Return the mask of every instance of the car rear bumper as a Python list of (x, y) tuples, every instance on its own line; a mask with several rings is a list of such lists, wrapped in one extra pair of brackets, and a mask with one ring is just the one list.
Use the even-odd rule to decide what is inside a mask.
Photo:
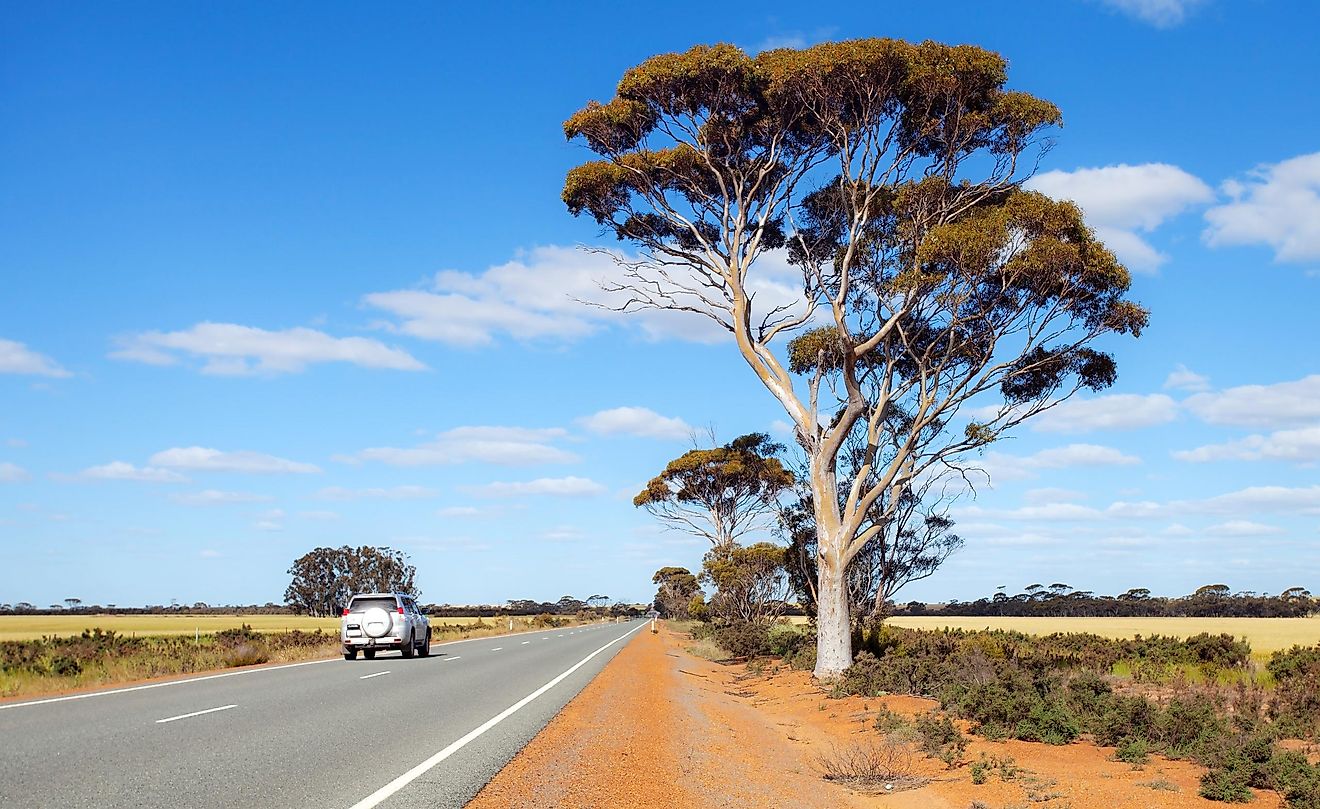
[(390, 636), (379, 638), (364, 637), (357, 637), (342, 638), (341, 642), (345, 650), (381, 648), (399, 648), (405, 644), (404, 639)]

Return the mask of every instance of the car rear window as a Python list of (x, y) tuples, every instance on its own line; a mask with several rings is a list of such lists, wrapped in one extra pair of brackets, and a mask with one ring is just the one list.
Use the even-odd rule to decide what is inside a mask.
[(354, 598), (350, 607), (350, 612), (363, 612), (374, 607), (378, 607), (387, 611), (392, 612), (398, 608), (394, 598), (386, 598), (378, 597), (376, 598)]

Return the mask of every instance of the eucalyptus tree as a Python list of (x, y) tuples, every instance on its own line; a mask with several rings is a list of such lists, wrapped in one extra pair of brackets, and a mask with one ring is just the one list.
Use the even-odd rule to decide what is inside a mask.
[(674, 459), (635, 496), (634, 505), (645, 509), (668, 527), (706, 537), (715, 549), (728, 547), (749, 533), (770, 529), (779, 510), (779, 496), (793, 485), (794, 477), (775, 456), (785, 449), (762, 433), (750, 433), (719, 447), (693, 449)]
[[(897, 530), (905, 495), (938, 480), (966, 479), (979, 451), (1012, 428), (1085, 387), (1098, 391), (1114, 383), (1117, 364), (1091, 345), (1108, 334), (1140, 334), (1149, 314), (1126, 297), (1130, 276), (1085, 224), (1078, 207), (1021, 188), (1048, 146), (1047, 131), (1062, 121), (1055, 105), (1007, 88), (1006, 61), (981, 47), (867, 39), (748, 54), (727, 44), (656, 56), (625, 72), (610, 102), (591, 102), (567, 120), (563, 129), (597, 155), (568, 172), (562, 196), (571, 213), (590, 217), (629, 247), (615, 255), (619, 272), (605, 284), (622, 310), (663, 309), (702, 315), (726, 330), (738, 353), (791, 419), (809, 471), (817, 543), (818, 677), (835, 677), (852, 661), (846, 577), (849, 565), (876, 535)], [(763, 285), (774, 252), (800, 271), (800, 295), (794, 301), (767, 300)], [(868, 447), (863, 465), (840, 479), (840, 450), (858, 432)]]

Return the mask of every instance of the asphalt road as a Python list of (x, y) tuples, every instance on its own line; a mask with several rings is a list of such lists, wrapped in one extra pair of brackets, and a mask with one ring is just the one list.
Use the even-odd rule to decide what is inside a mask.
[(162, 686), (97, 692), (92, 697), (0, 705), (0, 807), (341, 807), (349, 808), (462, 807), (647, 623), (635, 621), (435, 645), (430, 657), (407, 660), (388, 652), (371, 661), (337, 659), (189, 679)]

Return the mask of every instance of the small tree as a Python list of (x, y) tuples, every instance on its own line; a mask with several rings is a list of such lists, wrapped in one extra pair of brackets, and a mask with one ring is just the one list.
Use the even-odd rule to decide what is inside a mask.
[(317, 548), (294, 561), (288, 572), (293, 578), (285, 594), (285, 601), (290, 606), (314, 616), (336, 615), (356, 592), (403, 592), (416, 598), (421, 593), (415, 586), (416, 568), (407, 563), (407, 554), (385, 547), (357, 547), (343, 546), (338, 548)]
[[(621, 271), (605, 288), (618, 292), (623, 311), (651, 308), (704, 315), (728, 332), (733, 346), (792, 421), (807, 462), (816, 533), (818, 628), (817, 676), (834, 677), (852, 662), (847, 569), (877, 533), (891, 531), (909, 493), (923, 480), (966, 473), (978, 453), (1010, 429), (1084, 388), (1103, 390), (1116, 380), (1116, 362), (1090, 345), (1108, 334), (1139, 334), (1149, 314), (1126, 298), (1130, 275), (1087, 227), (1077, 206), (1022, 189), (1046, 143), (1040, 136), (1062, 118), (1051, 103), (1006, 88), (1008, 64), (1000, 55), (971, 46), (865, 39), (748, 54), (727, 44), (656, 56), (625, 73), (611, 102), (589, 104), (565, 122), (564, 132), (600, 156), (569, 171), (562, 196), (571, 213), (587, 215), (638, 253), (615, 256)], [(803, 275), (800, 301), (769, 303), (753, 294), (768, 251), (782, 250)], [(854, 434), (866, 441), (865, 463), (850, 477), (840, 477), (840, 452)], [(970, 421), (959, 412), (985, 404)]]
[(793, 484), (794, 477), (775, 456), (785, 448), (761, 433), (751, 433), (737, 438), (722, 447), (690, 450), (674, 460), (634, 498), (634, 505), (645, 509), (669, 527), (706, 537), (716, 548), (730, 545), (749, 532), (767, 529), (771, 524), (770, 518), (778, 509), (778, 496)]
[(716, 547), (706, 554), (700, 580), (715, 589), (707, 607), (717, 622), (729, 624), (749, 624), (764, 628), (783, 613), (790, 590), (785, 565), (785, 549), (772, 543), (762, 542), (745, 547), (737, 545)]
[(67, 598), (63, 600), (70, 610), (78, 608), (82, 603), (81, 599), (77, 598)]
[(653, 576), (653, 582), (659, 586), (654, 600), (655, 608), (665, 616), (680, 619), (690, 618), (690, 606), (695, 596), (700, 596), (700, 588), (697, 578), (687, 568), (671, 567), (660, 568)]

